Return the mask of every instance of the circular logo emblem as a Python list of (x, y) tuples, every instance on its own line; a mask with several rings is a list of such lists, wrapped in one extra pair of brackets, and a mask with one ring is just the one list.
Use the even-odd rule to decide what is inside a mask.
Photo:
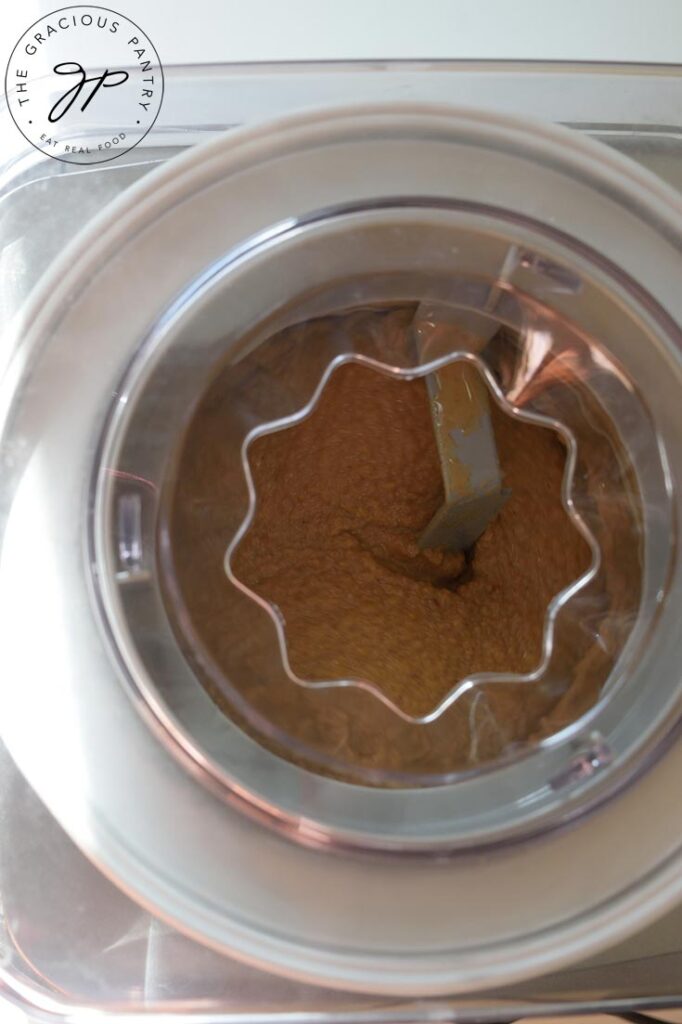
[(58, 160), (78, 164), (89, 164), (113, 160), (138, 144), (154, 124), (162, 102), (164, 84), (162, 67), (157, 52), (147, 35), (130, 19), (108, 8), (86, 5), (78, 5), (59, 9), (42, 17), (27, 29), (12, 51), (6, 72), (5, 89), (8, 107), (17, 126), (28, 141), (40, 151)]

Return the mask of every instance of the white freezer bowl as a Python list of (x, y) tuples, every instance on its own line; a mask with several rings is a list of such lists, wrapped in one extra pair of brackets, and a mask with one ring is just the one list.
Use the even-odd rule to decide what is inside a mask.
[[(123, 1019), (174, 1019), (205, 1024), (344, 1021), (348, 1024), (423, 1021), (504, 1021), (521, 1017), (595, 1010), (612, 1013), (682, 1006), (682, 904), (625, 941), (562, 970), (511, 985), (465, 994), (412, 998), (345, 992), (282, 977), (209, 949), (139, 906), (87, 860), (34, 793), (5, 748), (0, 750), (0, 996), (31, 1021), (75, 1021), (88, 1009)], [(157, 123), (141, 144), (116, 162), (80, 168), (42, 157), (18, 135), (0, 181), (0, 257), (2, 264), (0, 356), (27, 299), (68, 242), (126, 189), (177, 154), (228, 129), (315, 107), (362, 102), (448, 103), (563, 124), (628, 156), (682, 193), (682, 71), (675, 67), (483, 62), (390, 62), (182, 67), (165, 68), (165, 98)]]

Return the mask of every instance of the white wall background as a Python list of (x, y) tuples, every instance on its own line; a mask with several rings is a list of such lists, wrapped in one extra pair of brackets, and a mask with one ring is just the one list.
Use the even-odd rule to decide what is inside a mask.
[[(506, 58), (635, 61), (682, 63), (682, 0), (109, 0), (114, 8), (139, 23), (153, 40), (163, 63), (194, 62), (380, 58)], [(66, 4), (68, 0), (2, 0), (0, 11), (0, 57), (3, 67), (17, 38), (36, 18)]]

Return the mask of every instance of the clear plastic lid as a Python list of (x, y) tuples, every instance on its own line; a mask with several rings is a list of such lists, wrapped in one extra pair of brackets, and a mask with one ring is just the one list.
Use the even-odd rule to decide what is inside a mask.
[[(139, 691), (202, 758), (209, 752), (218, 776), (284, 811), (301, 797), (296, 770), (284, 784), (282, 757), (296, 768), (366, 786), (446, 788), (450, 810), (406, 792), (412, 811), (405, 842), (472, 842), (483, 819), (488, 837), (511, 834), (541, 820), (563, 819), (563, 785), (590, 775), (617, 778), (659, 715), (676, 697), (679, 681), (640, 673), (675, 556), (669, 444), (660, 416), (675, 418), (676, 391), (665, 367), (677, 328), (660, 307), (603, 254), (541, 219), (491, 201), (519, 175), (516, 144), (480, 140), (475, 115), (445, 141), (414, 112), (397, 132), (388, 112), (366, 114), (369, 136), (337, 119), (315, 144), (304, 138), (289, 156), (304, 214), (271, 224), (204, 270), (160, 319), (118, 384), (98, 463), (92, 543), (108, 623)], [(440, 578), (408, 580), (400, 594), (383, 579), (363, 583), (363, 563), (381, 567), (396, 581), (380, 509), (434, 454), (423, 448), (405, 475), (363, 485), (374, 511), (344, 487), (387, 464), (391, 414), (378, 408), (390, 389), (420, 388), (454, 359), (478, 368), (496, 405), (495, 429), (512, 497), (498, 519), (499, 540), (476, 542), (462, 589), (447, 597)], [(379, 828), (355, 789), (338, 792), (319, 779), (313, 819), (323, 829), (364, 833), (368, 844), (401, 841), (395, 808)], [(326, 206), (305, 193), (317, 181), (333, 141), (339, 166), (387, 175), (400, 162), (403, 195), (388, 183), (368, 199), (344, 199), (344, 184), (328, 178)], [(489, 172), (476, 200), (427, 196), (436, 152), (467, 182), (483, 161)], [(549, 202), (580, 202), (582, 215), (589, 215), (585, 180), (535, 161), (532, 171)], [(394, 380), (370, 399), (383, 417), (362, 433), (362, 407), (351, 396), (367, 388), (368, 376)], [(459, 783), (506, 764), (514, 773), (515, 803), (492, 775), (477, 784), (474, 808)], [(345, 427), (343, 410), (314, 433), (329, 392), (344, 386), (356, 433)], [(475, 314), (493, 323), (484, 346), (466, 346), (456, 323)], [(231, 721), (260, 743), (245, 768)], [(266, 450), (277, 439), (260, 482), (268, 497), (260, 502), (253, 460)], [(338, 673), (316, 669), (312, 648), (319, 642)], [(289, 652), (288, 620), (303, 629), (296, 658)], [(259, 174), (281, 180), (280, 157), (259, 164)], [(340, 548), (324, 523), (343, 509)], [(242, 575), (251, 550), (252, 580), (274, 578), (268, 591)], [(272, 472), (302, 445), (278, 486)], [(537, 466), (513, 469), (518, 448)], [(662, 392), (655, 379), (671, 383), (668, 408)], [(210, 713), (207, 692), (227, 717)], [(458, 658), (458, 644), (480, 653)]]

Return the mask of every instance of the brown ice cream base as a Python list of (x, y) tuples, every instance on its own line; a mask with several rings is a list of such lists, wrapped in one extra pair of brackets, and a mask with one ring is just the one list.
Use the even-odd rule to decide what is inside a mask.
[[(591, 551), (561, 502), (567, 450), (556, 431), (516, 420), (491, 403), (493, 424), (504, 484), (512, 496), (470, 551), (419, 550), (418, 537), (443, 500), (443, 480), (424, 380), (395, 380), (365, 366), (348, 364), (334, 370), (312, 414), (300, 423), (254, 440), (247, 451), (256, 492), (255, 520), (232, 556), (233, 574), (281, 617), (291, 670), (304, 681), (355, 679), (370, 681), (404, 714), (416, 718), (430, 714), (464, 677), (480, 672), (531, 673), (541, 663), (546, 615), (553, 598), (590, 568)], [(317, 772), (377, 784), (376, 773), (416, 773), (416, 778), (475, 766), (539, 735), (551, 733), (579, 717), (596, 701), (612, 655), (588, 644), (576, 668), (552, 690), (533, 684), (492, 684), (468, 693), (431, 725), (410, 724), (356, 687), (318, 691), (296, 684), (286, 675), (270, 615), (229, 580), (223, 568), (224, 554), (246, 510), (246, 489), (238, 446), (228, 440), (247, 416), (260, 416), (273, 405), (253, 388), (286, 395), (278, 381), (292, 373), (305, 374), (314, 345), (328, 336), (329, 327), (324, 321), (288, 330), (216, 378), (193, 415), (179, 454), (168, 522), (168, 605), (189, 660), (218, 707), (261, 744), (283, 757)], [(402, 332), (410, 311), (389, 315), (377, 337), (378, 354)], [(362, 315), (357, 331), (375, 322)]]
[[(350, 364), (335, 370), (312, 414), (300, 424), (254, 440), (248, 453), (257, 497), (255, 520), (232, 559), (236, 578), (281, 611), (291, 668), (303, 680), (362, 679), (373, 683), (406, 714), (422, 717), (435, 709), (459, 680), (480, 672), (529, 674), (541, 661), (545, 621), (550, 600), (589, 568), (590, 550), (560, 501), (567, 452), (555, 431), (517, 421), (493, 405), (492, 418), (505, 487), (511, 489), (511, 497), (470, 551), (419, 550), (418, 538), (443, 501), (442, 475), (424, 381), (393, 380), (370, 368)], [(520, 688), (511, 703), (522, 706), (527, 697)]]

